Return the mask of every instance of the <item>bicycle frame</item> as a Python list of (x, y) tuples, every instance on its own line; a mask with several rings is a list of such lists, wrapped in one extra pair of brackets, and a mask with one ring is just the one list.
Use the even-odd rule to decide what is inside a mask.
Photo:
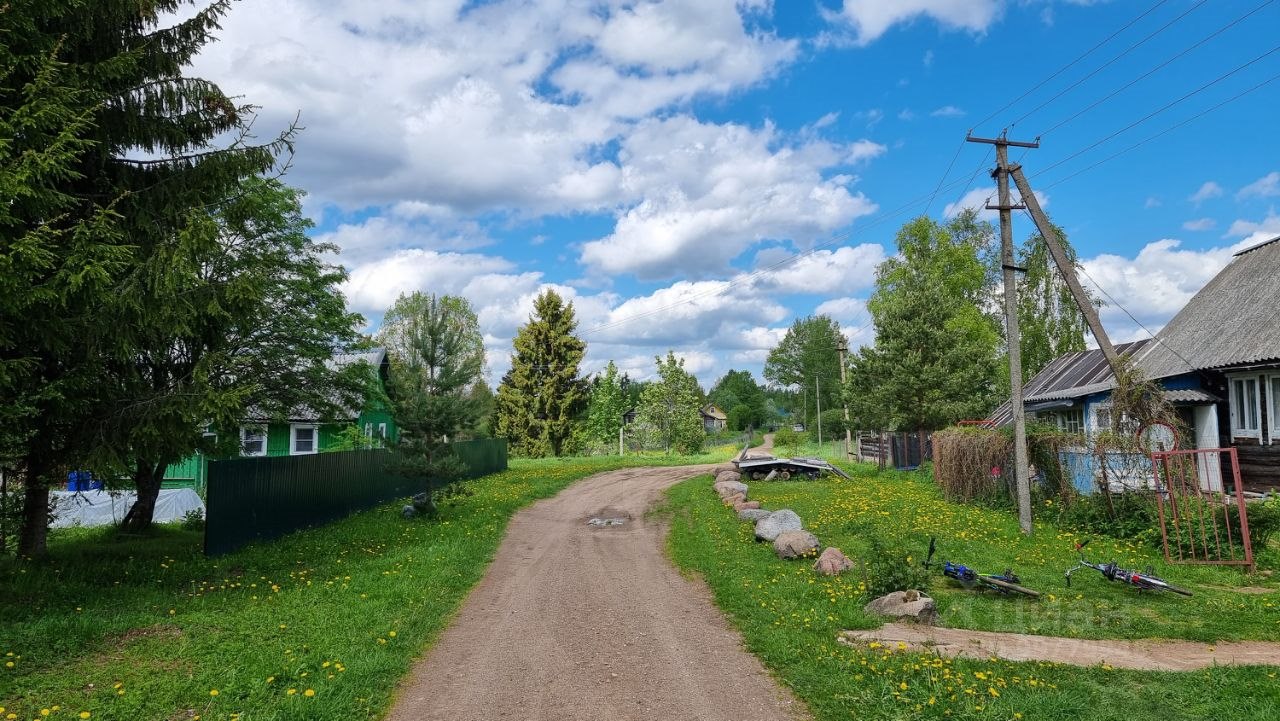
[[(1009, 594), (1011, 590), (998, 584), (1021, 584), (1021, 580), (1008, 568), (1003, 574), (983, 574), (962, 564), (954, 563), (945, 559), (942, 566), (943, 575), (958, 582), (967, 589), (978, 587), (982, 589), (991, 589), (1003, 594)], [(932, 558), (936, 551), (936, 539), (931, 537), (928, 554), (923, 566), (927, 569), (932, 567)]]
[(1098, 571), (1109, 581), (1118, 581), (1123, 584), (1133, 586), (1139, 591), (1173, 591), (1190, 596), (1190, 592), (1175, 587), (1151, 573), (1139, 573), (1135, 571), (1121, 568), (1114, 562), (1103, 564), (1092, 563), (1085, 558), (1083, 548), (1089, 543), (1088, 539), (1075, 545), (1081, 561), (1075, 566), (1067, 570), (1064, 575), (1066, 586), (1071, 587), (1071, 576), (1075, 571), (1087, 568)]

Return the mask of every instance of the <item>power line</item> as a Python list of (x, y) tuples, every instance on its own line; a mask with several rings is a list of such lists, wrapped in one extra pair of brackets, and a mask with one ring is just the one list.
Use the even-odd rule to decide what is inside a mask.
[[(705, 298), (719, 296), (734, 288), (754, 281), (770, 274), (790, 264), (815, 254), (821, 250), (854, 237), (855, 229), (838, 234), (802, 252), (794, 254), (770, 265), (734, 279), (726, 281), (720, 287), (698, 293), (661, 307), (598, 325), (583, 332), (585, 337), (640, 319), (667, 312), (679, 307)], [(888, 212), (873, 216), (875, 219), (858, 228), (856, 232), (862, 232), (878, 226), (927, 201), (930, 195), (923, 195)], [(960, 178), (942, 187), (943, 191), (955, 187), (962, 183)]]
[[(1113, 154), (1060, 179), (1044, 187), (1047, 190), (1095, 168), (1154, 140), (1178, 129), (1216, 110), (1280, 79), (1280, 74), (1276, 74), (1268, 79), (1249, 88), (1162, 131), (1129, 146)], [(1054, 166), (1062, 164), (1058, 163)]]
[(999, 109), (993, 112), (974, 125), (979, 126), (1004, 112), (1072, 67), (1108, 43), (1113, 39), (1157, 9), (1164, 5), (1169, 0), (1159, 0), (1159, 1), (1074, 59)]
[(931, 197), (925, 207), (923, 212), (927, 215), (931, 206), (939, 192), (943, 184), (947, 179), (958, 157), (966, 143), (962, 139), (956, 149), (943, 175), (938, 182)]
[(1280, 46), (1276, 46), (1247, 62), (1223, 74), (1127, 125), (1039, 171), (1041, 175), (1105, 143), (1119, 135), (1159, 115), (1245, 69), (1280, 51)]
[[(1097, 290), (1103, 294), (1108, 300), (1122, 311), (1155, 342), (1163, 346), (1181, 360), (1191, 371), (1196, 371), (1195, 366), (1172, 347), (1161, 339), (1132, 314), (1125, 306), (1118, 301), (1099, 283), (1089, 274), (1082, 264), (1075, 265)], [(1024, 214), (1034, 222), (1034, 218), (1024, 210)]]
[(1015, 120), (1009, 127), (1013, 127), (1031, 115), (1060, 98), (1131, 52), (1163, 32), (1176, 23), (1208, 2), (1208, 0), (1200, 0), (1196, 4), (1156, 30), (1146, 36), (1086, 75)]
[(1200, 40), (1162, 63), (1103, 97), (1042, 132), (1041, 137), (1050, 133), (1073, 121), (1124, 91), (1193, 51), (1268, 6), (1273, 4), (1276, 0), (1267, 0), (1261, 4)]

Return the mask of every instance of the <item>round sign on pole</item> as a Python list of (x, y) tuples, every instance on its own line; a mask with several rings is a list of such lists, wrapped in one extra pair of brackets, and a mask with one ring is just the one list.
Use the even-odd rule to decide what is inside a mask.
[(1176, 450), (1178, 446), (1178, 437), (1175, 428), (1170, 424), (1163, 422), (1153, 422), (1140, 428), (1137, 435), (1139, 446), (1148, 454), (1161, 451), (1169, 451)]

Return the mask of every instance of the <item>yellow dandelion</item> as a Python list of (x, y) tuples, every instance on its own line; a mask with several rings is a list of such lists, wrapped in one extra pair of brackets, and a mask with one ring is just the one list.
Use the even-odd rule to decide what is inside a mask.
[(209, 695), (215, 697), (219, 695), (219, 691), (216, 689), (212, 689), (209, 691)]
[(315, 696), (315, 691), (309, 688), (304, 691), (304, 696), (308, 697), (312, 697)]
[(287, 695), (294, 695), (298, 692), (296, 688), (291, 688), (287, 690)]

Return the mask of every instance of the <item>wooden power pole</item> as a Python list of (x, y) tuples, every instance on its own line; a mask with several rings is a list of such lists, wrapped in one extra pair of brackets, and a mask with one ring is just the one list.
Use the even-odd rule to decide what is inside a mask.
[(839, 353), (841, 388), (841, 395), (843, 410), (843, 419), (845, 427), (845, 446), (846, 460), (853, 460), (851, 431), (849, 427), (850, 422), (848, 404), (846, 395), (847, 391), (846, 380), (846, 354), (848, 350), (848, 340), (841, 334), (837, 349)]
[(1011, 202), (1009, 180), (1008, 146), (1036, 148), (1039, 142), (1010, 142), (1003, 132), (999, 138), (992, 139), (967, 136), (967, 141), (994, 145), (996, 149), (997, 166), (993, 173), (998, 185), (999, 204), (985, 206), (999, 211), (1001, 237), (1001, 261), (1003, 282), (1007, 344), (1010, 369), (1011, 393), (1011, 412), (1014, 424), (1014, 467), (1019, 521), (1022, 532), (1029, 535), (1032, 531), (1032, 522), (1021, 360), (1016, 271), (1023, 270), (1015, 265), (1012, 234), (1012, 210), (1025, 209), (1025, 205), (1016, 205)]

